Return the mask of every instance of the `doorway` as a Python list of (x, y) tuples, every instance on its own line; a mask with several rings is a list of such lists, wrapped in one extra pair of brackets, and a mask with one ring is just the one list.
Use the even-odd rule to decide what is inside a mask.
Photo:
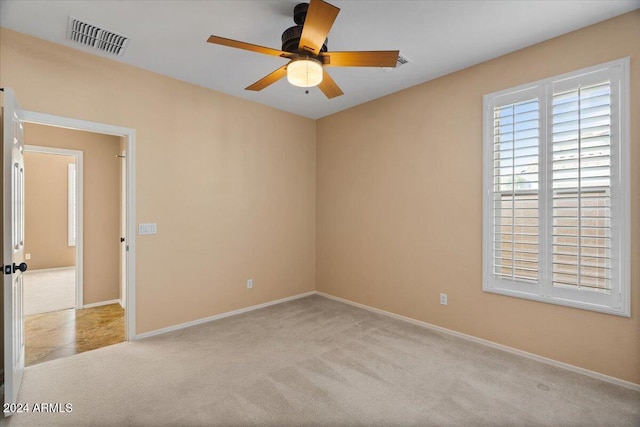
[(83, 151), (43, 146), (24, 145), (25, 166), (32, 170), (25, 178), (25, 258), (29, 265), (29, 270), (24, 273), (24, 315), (29, 316), (73, 308), (83, 309), (82, 238), (82, 230), (78, 230), (78, 225), (82, 223)]
[[(121, 137), (30, 123), (25, 123), (25, 169), (30, 170), (25, 179), (25, 255), (30, 268), (24, 275), (25, 339), (25, 366), (31, 365), (102, 347), (124, 341), (124, 305), (120, 289), (127, 289), (119, 274), (121, 259), (121, 212), (127, 208), (121, 201)], [(84, 164), (91, 166), (87, 171)]]
[(122, 258), (126, 261), (121, 267), (123, 276), (125, 280), (124, 298), (126, 302), (124, 340), (136, 340), (136, 314), (135, 247), (136, 243), (135, 234), (136, 229), (135, 220), (136, 205), (135, 180), (135, 129), (46, 114), (29, 111), (22, 111), (22, 122), (90, 132), (121, 137), (123, 141), (122, 149), (125, 157), (120, 159), (121, 164), (124, 169), (123, 173), (126, 179), (123, 185), (125, 190), (123, 196), (126, 205), (124, 216), (123, 232), (121, 237), (125, 237), (125, 242), (121, 242), (121, 249), (126, 252)]

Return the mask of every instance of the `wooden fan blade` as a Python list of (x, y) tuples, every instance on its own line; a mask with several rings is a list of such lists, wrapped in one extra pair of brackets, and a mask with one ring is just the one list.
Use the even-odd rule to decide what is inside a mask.
[(350, 66), (373, 67), (396, 67), (399, 54), (398, 50), (392, 51), (376, 51), (332, 52), (322, 53), (320, 56), (325, 66), (338, 66), (343, 67)]
[(252, 44), (230, 39), (212, 35), (207, 39), (207, 43), (217, 44), (226, 46), (250, 51), (269, 55), (289, 58), (293, 55), (288, 52)]
[(316, 55), (318, 55), (338, 14), (340, 9), (322, 0), (311, 0), (307, 11), (299, 44), (299, 50), (304, 50)]
[(327, 72), (323, 69), (323, 78), (322, 82), (318, 85), (319, 89), (323, 92), (328, 99), (343, 95), (344, 93)]
[(284, 65), (268, 75), (249, 86), (245, 90), (259, 91), (265, 88), (279, 80), (284, 77), (287, 73), (286, 69), (287, 65)]

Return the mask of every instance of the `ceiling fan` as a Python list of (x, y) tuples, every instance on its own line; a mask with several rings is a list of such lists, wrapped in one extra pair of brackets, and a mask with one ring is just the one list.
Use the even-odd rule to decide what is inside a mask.
[(357, 51), (327, 52), (327, 36), (338, 14), (340, 9), (322, 0), (310, 0), (309, 4), (301, 3), (294, 7), (294, 22), (298, 25), (288, 28), (282, 35), (282, 50), (270, 48), (212, 35), (208, 38), (207, 42), (269, 55), (287, 58), (289, 62), (246, 88), (246, 90), (259, 91), (278, 81), (286, 75), (291, 84), (301, 87), (309, 87), (318, 86), (328, 99), (342, 95), (343, 92), (323, 67), (396, 67), (399, 51)]

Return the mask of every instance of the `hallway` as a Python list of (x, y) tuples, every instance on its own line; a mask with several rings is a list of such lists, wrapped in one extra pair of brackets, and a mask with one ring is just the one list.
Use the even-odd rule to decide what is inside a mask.
[(71, 267), (39, 270), (29, 270), (24, 273), (24, 313), (27, 317), (32, 315), (64, 310), (75, 307), (75, 267)]

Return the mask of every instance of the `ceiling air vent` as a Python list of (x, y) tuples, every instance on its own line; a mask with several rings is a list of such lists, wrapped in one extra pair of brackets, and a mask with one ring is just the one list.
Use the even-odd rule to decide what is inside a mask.
[[(395, 68), (398, 68), (410, 62), (412, 62), (410, 59), (405, 56), (401, 55), (400, 53), (397, 59), (397, 63)], [(390, 67), (382, 67), (383, 70), (387, 72), (388, 72), (394, 69)]]
[(69, 22), (69, 28), (68, 35), (69, 39), (83, 45), (112, 55), (121, 56), (124, 54), (128, 43), (128, 38), (119, 34), (106, 30), (92, 24), (70, 17)]
[(401, 54), (399, 54), (397, 61), (397, 66), (395, 67), (399, 67), (408, 63), (409, 62), (411, 62), (411, 60), (405, 56), (404, 56)]

